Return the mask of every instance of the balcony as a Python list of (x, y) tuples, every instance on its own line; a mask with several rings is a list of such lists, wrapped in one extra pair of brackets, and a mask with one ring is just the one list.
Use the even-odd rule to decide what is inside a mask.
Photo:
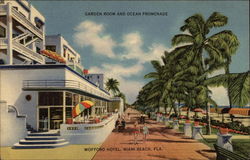
[(23, 89), (26, 90), (30, 90), (49, 89), (55, 89), (72, 90), (76, 90), (96, 96), (102, 98), (110, 100), (110, 96), (105, 93), (97, 88), (93, 88), (86, 85), (78, 81), (70, 80), (24, 80), (23, 83)]
[(24, 26), (34, 34), (41, 39), (43, 39), (43, 31), (38, 28), (34, 25), (24, 16), (20, 13), (16, 9), (12, 8), (12, 15), (14, 19), (18, 21), (18, 22)]
[(26, 47), (20, 43), (13, 40), (12, 42), (13, 44), (13, 49), (29, 58), (30, 58), (35, 61), (39, 62), (40, 64), (44, 64), (45, 62), (45, 58), (41, 55)]

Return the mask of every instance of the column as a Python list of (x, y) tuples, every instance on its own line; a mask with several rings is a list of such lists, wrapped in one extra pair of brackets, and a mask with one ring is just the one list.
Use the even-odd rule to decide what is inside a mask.
[(66, 122), (66, 93), (67, 92), (63, 91), (63, 124), (67, 123)]
[(174, 120), (173, 123), (173, 129), (179, 129), (179, 121), (178, 120)]
[(190, 137), (192, 137), (192, 130), (191, 123), (186, 122), (184, 125), (184, 135)]
[(192, 138), (195, 139), (202, 139), (201, 135), (202, 133), (202, 126), (194, 126), (193, 129)]
[(12, 13), (11, 9), (12, 9), (11, 3), (8, 3), (7, 6), (7, 41), (8, 45), (7, 52), (7, 64), (12, 65), (13, 63), (13, 56), (12, 41), (12, 30), (13, 26), (12, 21)]

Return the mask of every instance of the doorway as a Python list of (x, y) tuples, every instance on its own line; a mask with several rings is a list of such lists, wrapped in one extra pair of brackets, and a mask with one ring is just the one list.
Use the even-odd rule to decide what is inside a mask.
[(49, 108), (39, 108), (39, 131), (48, 131), (49, 125), (48, 120), (49, 120), (48, 116), (49, 118), (48, 112), (49, 114), (48, 109)]

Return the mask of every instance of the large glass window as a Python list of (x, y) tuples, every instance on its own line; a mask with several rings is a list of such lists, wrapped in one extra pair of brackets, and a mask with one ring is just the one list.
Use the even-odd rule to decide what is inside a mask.
[(73, 104), (74, 106), (78, 104), (79, 102), (79, 95), (77, 94), (73, 94)]
[(66, 120), (68, 118), (72, 118), (72, 107), (66, 107)]
[(58, 105), (63, 105), (63, 93), (61, 92), (39, 92), (39, 105), (42, 106)]
[(66, 105), (72, 105), (72, 93), (66, 92)]

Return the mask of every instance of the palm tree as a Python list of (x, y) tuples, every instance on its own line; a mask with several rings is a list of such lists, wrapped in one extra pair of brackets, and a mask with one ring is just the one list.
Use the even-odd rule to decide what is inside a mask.
[[(190, 17), (185, 20), (185, 24), (180, 28), (181, 31), (185, 31), (188, 33), (176, 35), (172, 40), (172, 44), (176, 46), (182, 44), (182, 47), (176, 47), (176, 50), (183, 50), (185, 51), (179, 54), (185, 54), (184, 57), (188, 56), (187, 60), (194, 60), (198, 63), (196, 65), (199, 67), (201, 72), (198, 74), (201, 76), (205, 75), (219, 69), (223, 67), (227, 69), (231, 61), (231, 57), (236, 51), (239, 44), (237, 37), (233, 33), (233, 32), (229, 30), (225, 30), (211, 36), (207, 38), (207, 36), (212, 28), (219, 27), (226, 25), (228, 20), (227, 17), (215, 11), (206, 21), (200, 14), (196, 14)], [(204, 97), (209, 96), (207, 92), (203, 92), (204, 100), (209, 99)], [(204, 81), (208, 78), (205, 76), (203, 80)], [(203, 86), (206, 88), (208, 86)]]
[(118, 80), (111, 78), (109, 78), (106, 83), (105, 82), (106, 88), (107, 90), (112, 92), (113, 96), (115, 96), (120, 93), (119, 86), (118, 88), (119, 84)]

